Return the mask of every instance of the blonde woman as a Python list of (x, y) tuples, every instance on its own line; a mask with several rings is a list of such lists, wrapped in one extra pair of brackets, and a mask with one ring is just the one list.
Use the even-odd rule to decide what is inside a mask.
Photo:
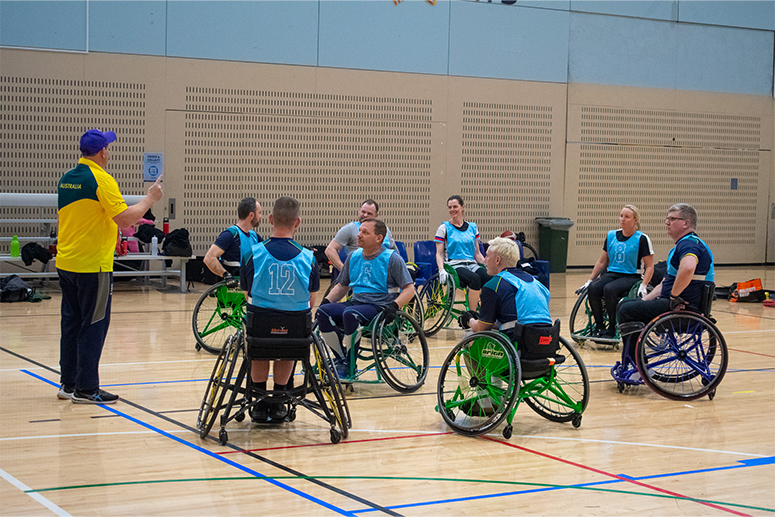
[[(596, 325), (591, 337), (606, 338), (614, 338), (616, 330), (616, 311), (619, 299), (626, 294), (641, 277), (639, 270), (643, 264), (642, 283), (637, 294), (641, 297), (646, 294), (648, 284), (654, 272), (653, 247), (648, 236), (640, 230), (639, 215), (638, 209), (632, 205), (625, 205), (619, 215), (620, 229), (609, 231), (603, 246), (603, 252), (595, 265), (589, 278), (579, 291), (588, 287), (588, 300)], [(605, 300), (605, 310), (608, 315), (608, 324), (606, 328), (603, 311), (603, 300)]]

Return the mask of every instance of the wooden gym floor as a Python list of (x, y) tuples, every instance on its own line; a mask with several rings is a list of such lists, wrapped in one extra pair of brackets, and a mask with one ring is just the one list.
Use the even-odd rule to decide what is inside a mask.
[[(60, 295), (54, 286), (46, 290), (53, 298), (38, 304), (2, 304), (0, 313), (0, 514), (8, 515), (550, 515), (773, 515), (775, 504), (775, 308), (716, 301), (713, 312), (730, 348), (730, 366), (714, 400), (675, 402), (660, 397), (643, 386), (619, 394), (609, 372), (620, 352), (589, 347), (580, 349), (592, 381), (590, 402), (580, 428), (547, 421), (522, 405), (514, 421), (514, 437), (504, 441), (498, 428), (494, 434), (471, 439), (451, 433), (434, 409), (438, 367), (463, 332), (444, 331), (429, 340), (432, 368), (425, 386), (415, 394), (401, 396), (385, 385), (357, 385), (348, 400), (354, 424), (348, 440), (331, 446), (326, 423), (300, 407), (297, 421), (276, 427), (231, 423), (228, 447), (219, 445), (216, 432), (203, 441), (194, 430), (198, 409), (215, 357), (195, 350), (191, 327), (191, 312), (205, 285), (186, 295), (131, 283), (116, 283), (111, 326), (101, 363), (102, 387), (123, 397), (115, 406), (76, 405), (57, 399)], [(575, 289), (584, 282), (589, 270), (551, 275), (552, 315), (561, 319), (565, 337)], [(761, 277), (766, 287), (775, 288), (774, 268), (718, 268), (718, 285)]]

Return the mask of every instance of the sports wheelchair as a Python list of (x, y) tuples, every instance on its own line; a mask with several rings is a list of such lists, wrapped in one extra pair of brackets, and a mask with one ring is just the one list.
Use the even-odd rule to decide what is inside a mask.
[(589, 399), (589, 380), (583, 360), (575, 349), (563, 338), (559, 336), (560, 324), (558, 319), (553, 326), (542, 327), (515, 325), (514, 333), (516, 344), (501, 331), (486, 331), (471, 334), (458, 343), (449, 354), (442, 365), (437, 388), (437, 409), (446, 423), (458, 433), (470, 436), (484, 434), (494, 429), (506, 418), (507, 424), (502, 433), (504, 438), (509, 439), (513, 431), (512, 421), (519, 405), (523, 401), (542, 417), (555, 422), (571, 422), (574, 427), (579, 427)]
[[(202, 439), (206, 437), (220, 415), (219, 441), (224, 446), (228, 441), (227, 424), (233, 420), (241, 423), (252, 407), (262, 401), (287, 404), (288, 412), (287, 421), (295, 420), (297, 406), (301, 405), (330, 424), (330, 441), (335, 444), (348, 436), (348, 430), (351, 426), (350, 412), (328, 348), (312, 330), (310, 313), (291, 313), (280, 311), (272, 311), (249, 306), (245, 323), (240, 330), (228, 337), (218, 356), (204, 395), (197, 419), (197, 428)], [(303, 384), (293, 387), (293, 372), (286, 391), (256, 390), (251, 379), (251, 360), (271, 360), (275, 359), (294, 360), (302, 363)], [(313, 401), (305, 398), (311, 392), (314, 396)]]
[[(468, 288), (461, 288), (460, 280), (455, 268), (448, 264), (444, 264), (444, 269), (447, 273), (447, 282), (441, 282), (435, 261), (435, 243), (431, 241), (418, 241), (415, 245), (415, 260), (420, 261), (433, 261), (431, 262), (416, 262), (426, 274), (430, 271), (434, 272), (426, 280), (422, 280), (422, 284), (418, 292), (423, 314), (422, 322), (423, 329), (428, 337), (432, 336), (443, 328), (461, 330), (459, 326), (452, 326), (453, 322), (457, 322), (460, 314), (474, 308), (470, 308)], [(520, 253), (520, 260), (525, 259), (523, 244), (520, 240), (516, 240)], [(458, 293), (461, 289), (464, 295), (458, 300)], [(429, 245), (433, 245), (432, 254)]]
[[(594, 337), (590, 336), (596, 327), (595, 321), (589, 304), (588, 293), (588, 286), (579, 291), (579, 296), (571, 312), (570, 316), (569, 327), (572, 340), (583, 347), (587, 340), (610, 346), (616, 350), (618, 350), (621, 337), (618, 328), (613, 338)], [(620, 300), (636, 298), (641, 282), (637, 281), (624, 297)], [(604, 324), (608, 327), (609, 320), (604, 298), (602, 301)]]
[(611, 368), (611, 374), (616, 382), (619, 393), (634, 385), (645, 384), (659, 395), (672, 400), (693, 400), (707, 395), (711, 401), (715, 396), (716, 390), (726, 372), (728, 361), (727, 345), (710, 314), (714, 292), (714, 283), (705, 281), (699, 308), (668, 312), (656, 317), (646, 324), (639, 322), (627, 322), (620, 324), (620, 331), (623, 336), (638, 334), (634, 347), (623, 346), (622, 359)]
[[(341, 382), (351, 386), (353, 382), (366, 383), (386, 383), (395, 390), (404, 393), (416, 392), (424, 383), (429, 369), (429, 350), (422, 326), (407, 312), (399, 310), (392, 322), (386, 323), (381, 312), (354, 335), (348, 349), (350, 369), (348, 375), (342, 378)], [(371, 338), (371, 349), (357, 345), (362, 338)], [(376, 370), (376, 379), (367, 379), (367, 371)], [(316, 324), (314, 333), (322, 343), (323, 340)], [(356, 367), (360, 360), (361, 368)]]
[[(456, 322), (461, 313), (469, 310), (468, 290), (461, 288), (458, 274), (452, 266), (445, 264), (444, 268), (447, 273), (446, 282), (441, 282), (438, 272), (433, 275), (423, 284), (418, 293), (420, 302), (424, 312), (422, 322), (425, 335), (431, 337), (444, 327), (449, 327), (452, 322)], [(464, 298), (460, 300), (455, 299), (459, 290), (463, 290)]]
[(207, 288), (196, 304), (193, 312), (192, 323), (193, 332), (196, 340), (196, 351), (203, 349), (213, 354), (219, 354), (223, 344), (229, 335), (242, 328), (242, 323), (245, 315), (246, 299), (243, 291), (238, 288), (229, 288), (223, 280)]

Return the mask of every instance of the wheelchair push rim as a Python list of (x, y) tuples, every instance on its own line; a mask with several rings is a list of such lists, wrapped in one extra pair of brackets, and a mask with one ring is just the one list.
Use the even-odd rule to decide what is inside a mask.
[(200, 407), (196, 425), (201, 438), (205, 438), (212, 428), (223, 406), (224, 399), (227, 393), (236, 387), (231, 381), (241, 350), (240, 342), (242, 336), (238, 333), (227, 338), (217, 358)]
[(429, 368), (429, 351), (424, 332), (420, 324), (403, 311), (397, 311), (394, 321), (390, 323), (384, 323), (381, 313), (373, 323), (373, 328), (371, 337), (373, 356), (380, 374), (384, 381), (394, 390), (404, 393), (414, 392), (424, 384)]
[(223, 281), (211, 286), (204, 292), (195, 305), (192, 318), (192, 328), (197, 344), (197, 349), (201, 348), (212, 354), (218, 354), (228, 335), (241, 328), (242, 323), (245, 313), (246, 301), (243, 293), (235, 289), (229, 289)]
[(726, 342), (714, 324), (703, 316), (692, 312), (680, 311), (655, 318), (641, 332), (636, 348), (636, 363), (643, 382), (659, 395), (672, 400), (692, 400), (708, 395), (712, 398), (727, 369), (728, 357)]
[(455, 289), (454, 280), (449, 274), (446, 283), (440, 283), (438, 273), (436, 273), (420, 288), (419, 295), (424, 311), (424, 315), (422, 323), (426, 338), (435, 334), (448, 323), (451, 316), (453, 303), (455, 298)]
[(496, 332), (488, 331), (470, 335), (455, 346), (442, 365), (437, 386), (437, 409), (448, 426), (463, 435), (474, 436), (486, 433), (498, 426), (512, 411), (516, 402), (520, 383), (520, 366), (513, 346), (506, 337)]
[(570, 315), (569, 324), (569, 329), (573, 340), (577, 343), (581, 344), (588, 339), (595, 328), (594, 319), (592, 315), (588, 300), (588, 293), (587, 288), (584, 288), (574, 305)]
[(312, 351), (314, 362), (311, 366), (309, 374), (313, 379), (313, 388), (319, 404), (331, 426), (331, 439), (332, 443), (338, 443), (339, 439), (347, 438), (352, 424), (349, 408), (347, 404), (343, 388), (333, 365), (333, 359), (327, 346), (317, 334), (313, 333), (313, 342)]
[(554, 365), (548, 374), (531, 380), (523, 380), (520, 392), (520, 399), (524, 399), (527, 405), (538, 414), (551, 421), (560, 422), (572, 421), (583, 413), (588, 404), (590, 387), (588, 375), (584, 362), (577, 350), (565, 338), (559, 337), (560, 349), (557, 353), (566, 356), (563, 363)]

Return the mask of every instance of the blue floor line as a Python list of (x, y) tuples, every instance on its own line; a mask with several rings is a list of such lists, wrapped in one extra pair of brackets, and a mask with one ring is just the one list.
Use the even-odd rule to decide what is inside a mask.
[[(263, 479), (269, 483), (301, 497), (339, 514), (349, 516), (354, 516), (353, 513), (337, 507), (319, 499), (304, 493), (297, 489), (276, 480), (268, 478), (264, 475), (222, 456), (175, 436), (140, 420), (130, 416), (108, 405), (98, 404), (102, 408), (150, 430), (199, 452), (216, 459), (221, 462), (236, 468), (257, 478)], [(44, 378), (27, 370), (20, 370), (33, 377), (43, 381), (58, 388), (59, 384)]]
[[(578, 488), (592, 487), (616, 483), (623, 483), (624, 481), (615, 479), (606, 481), (572, 485), (565, 487), (549, 487), (524, 490), (459, 498), (423, 502), (403, 505), (387, 506), (386, 508), (391, 510), (453, 503), (466, 501), (486, 499), (526, 494), (559, 490), (568, 490)], [(766, 465), (775, 464), (775, 456), (770, 457), (760, 458), (745, 460), (738, 460), (744, 465), (736, 465), (696, 470), (653, 475), (648, 476), (634, 477), (623, 474), (617, 474), (621, 477), (636, 481), (661, 478), (665, 478), (686, 475), (743, 468)], [(372, 508), (352, 511), (357, 514), (372, 512)]]

